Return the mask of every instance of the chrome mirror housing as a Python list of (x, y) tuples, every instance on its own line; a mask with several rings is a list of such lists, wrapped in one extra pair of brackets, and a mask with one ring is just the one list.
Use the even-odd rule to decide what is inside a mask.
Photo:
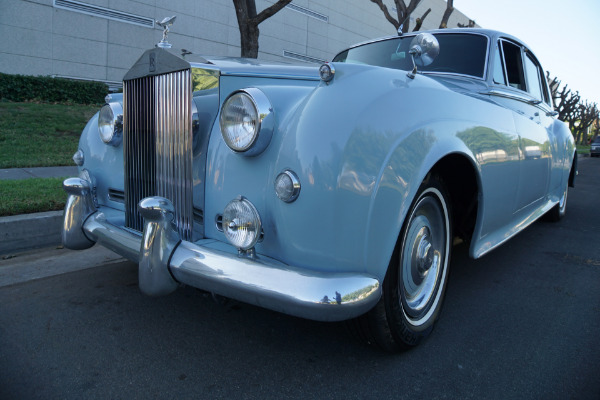
[(413, 70), (406, 75), (413, 80), (417, 71), (417, 66), (427, 66), (431, 64), (439, 54), (440, 50), (439, 42), (432, 34), (426, 33), (420, 33), (411, 40), (409, 53), (411, 56), (413, 63)]

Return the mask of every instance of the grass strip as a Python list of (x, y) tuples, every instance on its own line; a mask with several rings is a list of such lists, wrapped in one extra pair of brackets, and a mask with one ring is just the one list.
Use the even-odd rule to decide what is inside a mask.
[(586, 146), (582, 145), (576, 145), (578, 155), (579, 154), (589, 154), (591, 146), (589, 145)]
[(0, 216), (6, 216), (56, 210), (60, 210), (64, 208), (67, 196), (62, 187), (62, 183), (65, 178), (31, 178), (33, 179), (15, 180), (0, 180)]
[(73, 165), (72, 156), (76, 151), (81, 133), (87, 122), (98, 110), (100, 106), (92, 105), (69, 105), (61, 104), (0, 102), (0, 168), (14, 168)]

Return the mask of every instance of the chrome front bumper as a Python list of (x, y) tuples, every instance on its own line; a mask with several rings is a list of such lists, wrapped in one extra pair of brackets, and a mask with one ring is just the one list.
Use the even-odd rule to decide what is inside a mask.
[(98, 243), (134, 261), (139, 263), (139, 284), (141, 292), (153, 296), (168, 294), (175, 290), (180, 283), (269, 309), (309, 319), (324, 321), (337, 321), (353, 318), (370, 310), (378, 301), (381, 296), (381, 286), (376, 278), (367, 274), (321, 272), (294, 267), (260, 255), (253, 259), (238, 256), (237, 251), (219, 241), (207, 239), (193, 243), (181, 240), (173, 223), (174, 209), (170, 201), (160, 197), (149, 197), (139, 202), (139, 209), (144, 218), (144, 231), (142, 235), (126, 228), (120, 222), (123, 213), (108, 209), (95, 209), (91, 198), (89, 182), (79, 178), (68, 178), (62, 185), (69, 195), (65, 209), (62, 237), (65, 248), (84, 249)]

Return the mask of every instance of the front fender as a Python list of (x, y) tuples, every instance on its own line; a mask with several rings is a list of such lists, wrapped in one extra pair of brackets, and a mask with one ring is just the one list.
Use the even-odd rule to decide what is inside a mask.
[[(407, 210), (420, 184), (430, 169), (447, 154), (462, 153), (476, 163), (473, 154), (455, 134), (477, 125), (472, 121), (455, 122), (461, 117), (457, 108), (447, 107), (459, 95), (420, 75), (413, 81), (407, 81), (405, 72), (350, 65), (338, 68), (333, 84), (318, 87), (298, 111), (283, 135), (279, 148), (280, 159), (274, 171), (290, 168), (298, 172), (303, 186), (300, 198), (293, 204), (273, 203), (274, 219), (279, 238), (294, 238), (293, 243), (283, 243), (276, 249), (291, 258), (299, 257), (310, 266), (328, 269), (343, 267), (354, 271), (369, 272), (383, 279)], [(431, 107), (437, 100), (439, 105), (432, 116)]]

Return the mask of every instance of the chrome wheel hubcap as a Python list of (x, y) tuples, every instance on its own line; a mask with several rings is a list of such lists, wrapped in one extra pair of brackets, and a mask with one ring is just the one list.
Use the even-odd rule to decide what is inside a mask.
[(402, 307), (407, 318), (417, 325), (422, 323), (428, 319), (439, 299), (441, 284), (445, 278), (445, 272), (449, 243), (448, 220), (447, 211), (440, 193), (435, 189), (436, 196), (423, 196), (416, 205), (410, 217), (403, 243), (400, 264), (400, 275), (399, 288)]

